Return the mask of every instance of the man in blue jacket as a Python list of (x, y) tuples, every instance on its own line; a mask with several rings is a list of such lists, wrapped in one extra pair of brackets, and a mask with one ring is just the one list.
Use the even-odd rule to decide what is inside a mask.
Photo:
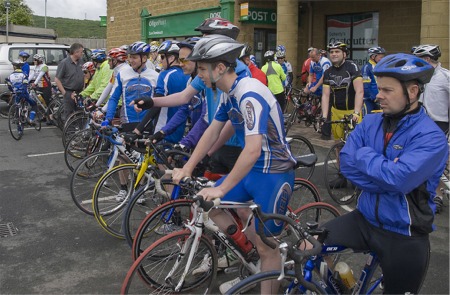
[(330, 232), (325, 242), (328, 245), (342, 245), (357, 250), (374, 252), (378, 256), (384, 277), (385, 294), (415, 294), (419, 292), (427, 271), (430, 255), (429, 233), (433, 231), (435, 208), (433, 201), (434, 194), (448, 158), (448, 145), (444, 134), (425, 113), (418, 100), (425, 84), (429, 82), (434, 71), (433, 67), (419, 58), (406, 54), (393, 54), (385, 57), (379, 62), (374, 70), (377, 80), (379, 93), (376, 95), (384, 114), (369, 114), (353, 131), (341, 152), (340, 157), (341, 170), (344, 176), (362, 191), (357, 204), (357, 209), (324, 225)]

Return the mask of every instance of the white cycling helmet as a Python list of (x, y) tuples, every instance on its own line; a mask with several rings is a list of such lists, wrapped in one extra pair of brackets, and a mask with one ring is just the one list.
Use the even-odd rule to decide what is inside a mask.
[(419, 57), (423, 57), (428, 56), (432, 59), (437, 61), (438, 59), (441, 55), (441, 53), (439, 45), (427, 44), (425, 45), (420, 45), (416, 47), (413, 53), (415, 56)]

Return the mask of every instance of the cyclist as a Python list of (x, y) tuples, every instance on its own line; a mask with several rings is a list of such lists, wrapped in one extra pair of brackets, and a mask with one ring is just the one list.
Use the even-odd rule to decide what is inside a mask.
[(286, 49), (284, 45), (278, 45), (276, 49), (276, 54), (277, 62), (281, 65), (284, 72), (286, 76), (286, 79), (283, 84), (284, 84), (285, 89), (289, 89), (292, 87), (293, 79), (292, 65), (286, 60)]
[(160, 44), (158, 41), (152, 41), (150, 44), (150, 57), (147, 62), (147, 67), (155, 70), (159, 73), (161, 71), (162, 67), (162, 62), (159, 56), (158, 51)]
[(30, 67), (27, 61), (30, 56), (30, 54), (24, 51), (20, 51), (19, 54), (19, 61), (20, 59), (23, 63), (21, 71), (28, 77), (30, 73)]
[[(50, 76), (48, 70), (48, 66), (44, 62), (44, 56), (40, 54), (34, 54), (33, 59), (35, 66), (34, 70), (30, 77), (29, 81), (31, 82), (31, 86), (35, 88), (41, 92), (47, 107), (49, 104), (51, 99), (52, 93), (52, 88)], [(51, 125), (53, 124), (48, 116), (48, 112), (47, 110), (46, 119), (46, 124)]]
[(267, 86), (267, 78), (264, 72), (263, 72), (252, 62), (250, 58), (252, 49), (250, 45), (246, 45), (242, 50), (239, 56), (239, 60), (240, 60), (246, 65), (247, 65), (250, 71), (253, 78), (257, 79)]
[(100, 49), (95, 49), (97, 50), (93, 50), (91, 58), (96, 70), (94, 75), (88, 86), (79, 94), (86, 99), (88, 97), (94, 101), (97, 101), (101, 95), (103, 91), (108, 84), (110, 80), (111, 76), (113, 72), (108, 63), (107, 57), (105, 51)]
[[(424, 91), (420, 97), (420, 102), (422, 103), (431, 119), (437, 124), (446, 135), (448, 135), (449, 129), (449, 123), (450, 105), (449, 101), (450, 93), (450, 75), (449, 70), (443, 68), (438, 60), (441, 55), (440, 47), (438, 45), (429, 44), (425, 45), (421, 45), (416, 47), (413, 54), (418, 57), (424, 60), (434, 67), (435, 71), (429, 83), (425, 85)], [(435, 202), (437, 206), (437, 213), (440, 213), (443, 205), (443, 199), (441, 195), (441, 189), (445, 189), (445, 184), (441, 181), (437, 189), (437, 194), (435, 198)]]
[[(100, 106), (108, 99), (110, 95), (114, 90), (115, 81), (118, 74), (122, 69), (129, 66), (126, 62), (127, 60), (127, 53), (125, 49), (119, 48), (112, 48), (108, 53), (107, 58), (110, 69), (113, 71), (108, 84), (103, 91), (96, 103), (96, 107)], [(97, 118), (101, 118), (103, 116), (101, 112), (97, 112), (96, 115)], [(105, 112), (107, 108), (106, 104), (102, 109)], [(123, 110), (123, 108), (120, 109)]]
[(88, 61), (82, 65), (82, 69), (84, 74), (84, 88), (86, 88), (89, 84), (91, 81), (93, 76), (94, 76), (96, 69), (94, 64), (92, 61)]
[(347, 246), (359, 251), (372, 251), (379, 257), (383, 276), (385, 294), (418, 294), (427, 271), (430, 255), (429, 233), (433, 231), (434, 208), (433, 196), (448, 157), (448, 147), (444, 135), (426, 114), (424, 109), (419, 105), (419, 97), (424, 85), (429, 82), (434, 70), (432, 66), (409, 54), (393, 54), (385, 57), (377, 65), (374, 70), (377, 80), (379, 92), (377, 97), (384, 114), (374, 114), (365, 118), (350, 135), (341, 153), (341, 171), (352, 183), (362, 190), (356, 210), (332, 220), (323, 226), (330, 231), (324, 244)]
[(282, 111), (284, 111), (286, 104), (286, 100), (284, 88), (283, 83), (286, 79), (286, 76), (280, 64), (274, 62), (275, 53), (270, 50), (265, 52), (264, 56), (266, 63), (261, 69), (267, 77), (268, 83), (268, 87), (276, 98), (280, 106)]
[[(31, 111), (29, 115), (30, 124), (34, 124), (34, 118), (36, 114), (37, 110), (37, 104), (34, 100), (30, 98), (28, 91), (28, 76), (24, 73), (22, 71), (23, 64), (23, 60), (17, 60), (12, 62), (14, 70), (5, 80), (9, 90), (15, 94), (15, 103), (19, 104), (21, 99), (25, 99), (29, 103), (31, 107)], [(23, 130), (18, 130), (19, 132), (23, 132)]]
[[(190, 176), (195, 167), (203, 158), (218, 139), (220, 133), (227, 121), (231, 120), (243, 150), (231, 172), (217, 182), (215, 187), (203, 189), (198, 193), (208, 200), (219, 198), (230, 201), (239, 201), (243, 202), (252, 200), (261, 205), (264, 212), (275, 212), (284, 214), (292, 190), (295, 160), (292, 156), (285, 138), (282, 113), (278, 103), (272, 94), (262, 83), (247, 77), (238, 76), (234, 71), (236, 60), (244, 46), (232, 39), (225, 36), (215, 35), (204, 37), (197, 43), (188, 59), (198, 62), (198, 75), (209, 87), (213, 83), (223, 91), (215, 118), (203, 135), (187, 164), (181, 169), (175, 169), (173, 177), (176, 183), (186, 176)], [(261, 271), (279, 268), (280, 262), (279, 252), (268, 247), (257, 237), (255, 244), (261, 259)], [(229, 216), (221, 210), (214, 210), (210, 215), (218, 225), (224, 230), (233, 223)], [(223, 293), (239, 280), (220, 285), (220, 289)], [(263, 286), (262, 293), (267, 294), (273, 293), (269, 286)], [(275, 231), (282, 230), (274, 224), (265, 224)]]
[(366, 111), (366, 115), (372, 112), (372, 110), (380, 110), (379, 105), (375, 102), (376, 96), (378, 92), (376, 80), (374, 75), (373, 70), (375, 66), (385, 55), (385, 49), (381, 47), (373, 47), (368, 49), (368, 53), (369, 59), (367, 63), (362, 67), (361, 72), (363, 78), (364, 94), (364, 99), (363, 99)]
[[(362, 79), (360, 71), (357, 65), (350, 60), (346, 60), (347, 54), (347, 45), (339, 41), (329, 43), (328, 48), (332, 65), (325, 71), (323, 77), (322, 102), (323, 120), (327, 121), (330, 105), (331, 107), (331, 121), (343, 119), (345, 115), (352, 115), (352, 119), (355, 123), (361, 121), (361, 112), (364, 92)], [(332, 124), (331, 129), (335, 140), (343, 138), (343, 128), (338, 124)], [(330, 134), (326, 134), (327, 126), (323, 126), (322, 133), (323, 139), (329, 139)]]
[[(213, 82), (211, 88), (206, 86), (200, 78), (196, 77), (189, 86), (181, 92), (164, 97), (157, 97), (153, 99), (147, 99), (140, 101), (136, 101), (136, 110), (140, 107), (146, 108), (166, 106), (177, 106), (189, 102), (193, 96), (205, 90), (207, 106), (207, 111), (208, 123), (212, 122), (219, 103), (219, 98), (222, 92), (219, 88), (218, 90)], [(215, 174), (224, 174), (229, 173), (240, 154), (241, 148), (232, 128), (230, 122), (224, 130), (220, 138), (226, 141), (225, 146), (221, 141), (208, 152), (208, 156), (211, 156), (209, 163), (211, 167), (211, 172)], [(202, 32), (204, 36), (211, 34), (217, 34), (227, 36), (236, 39), (239, 33), (239, 28), (227, 20), (220, 18), (208, 18), (194, 30)], [(241, 61), (237, 60), (237, 66), (235, 70), (238, 75), (247, 76), (251, 75), (247, 67)]]

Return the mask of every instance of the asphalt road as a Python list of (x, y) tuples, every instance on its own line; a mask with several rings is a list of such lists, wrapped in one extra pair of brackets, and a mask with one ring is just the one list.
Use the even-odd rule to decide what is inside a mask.
[[(69, 190), (70, 171), (65, 167), (60, 131), (54, 127), (48, 128), (44, 127), (40, 132), (33, 130), (26, 130), (23, 139), (17, 142), (9, 135), (7, 119), (0, 119), (0, 177), (1, 181), (0, 198), (0, 232), (2, 236), (6, 230), (6, 237), (0, 237), (0, 294), (7, 294), (114, 294), (119, 292), (121, 284), (131, 263), (131, 252), (126, 242), (110, 236), (101, 229), (93, 218), (84, 214), (72, 202)], [(432, 248), (430, 267), (422, 292), (426, 294), (449, 294), (449, 208), (446, 206), (443, 213), (437, 216), (435, 223), (438, 230), (430, 235)], [(319, 189), (324, 200), (331, 203), (322, 183), (322, 166), (320, 165), (331, 142), (322, 142), (312, 129), (296, 126), (293, 132), (308, 136), (315, 146), (319, 159), (312, 181)], [(219, 274), (218, 281), (224, 281), (234, 276)], [(7, 229), (7, 225), (18, 231), (12, 236)]]

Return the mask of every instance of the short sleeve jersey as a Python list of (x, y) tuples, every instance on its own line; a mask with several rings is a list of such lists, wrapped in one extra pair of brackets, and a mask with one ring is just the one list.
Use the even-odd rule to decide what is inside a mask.
[(238, 77), (228, 93), (222, 93), (215, 119), (222, 122), (231, 121), (242, 148), (245, 146), (245, 136), (258, 134), (262, 135), (262, 149), (261, 154), (254, 166), (252, 170), (264, 173), (282, 173), (291, 170), (296, 161), (292, 156), (287, 142), (285, 136), (283, 120), (283, 115), (275, 98), (268, 88), (257, 79), (246, 77)]
[(341, 66), (337, 67), (333, 66), (327, 69), (324, 74), (323, 85), (330, 87), (330, 104), (335, 108), (341, 110), (350, 110), (354, 109), (355, 99), (355, 91), (353, 85), (353, 81), (358, 78), (362, 78), (361, 73), (357, 65), (353, 62), (347, 59)]

